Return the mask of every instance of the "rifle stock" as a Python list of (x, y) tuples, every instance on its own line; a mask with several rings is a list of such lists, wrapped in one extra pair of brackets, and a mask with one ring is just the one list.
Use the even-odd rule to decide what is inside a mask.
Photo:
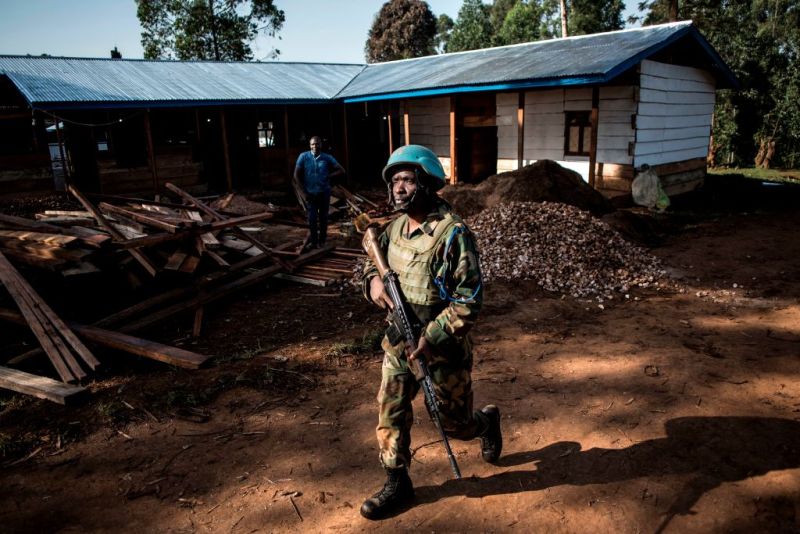
[[(396, 273), (392, 271), (379, 245), (377, 231), (373, 226), (366, 230), (362, 243), (362, 246), (375, 265), (393, 305), (391, 315), (393, 324), (402, 335), (406, 345), (405, 349), (408, 355), (416, 350), (419, 338), (424, 327), (408, 304), (405, 299)], [(422, 376), (421, 384), (428, 412), (442, 439), (450, 465), (456, 479), (461, 479), (461, 473), (441, 423), (439, 408), (440, 402), (436, 395), (433, 382), (426, 362), (421, 355), (415, 358)]]

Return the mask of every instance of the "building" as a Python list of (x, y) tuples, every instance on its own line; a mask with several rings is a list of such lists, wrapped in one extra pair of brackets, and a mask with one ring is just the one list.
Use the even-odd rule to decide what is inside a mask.
[(425, 144), (437, 153), (453, 181), (475, 182), (499, 171), (514, 169), (539, 159), (553, 159), (580, 172), (596, 188), (626, 191), (642, 164), (654, 167), (671, 195), (699, 186), (705, 173), (716, 89), (738, 87), (736, 78), (691, 21), (369, 65), (270, 63), (195, 62), (0, 56), (0, 189), (51, 188), (63, 171), (82, 188), (109, 193), (158, 191), (167, 180), (183, 186), (206, 184), (215, 189), (278, 185), (287, 182), (296, 157), (311, 135), (321, 135), (357, 181), (378, 181), (379, 169), (392, 149), (406, 142)]

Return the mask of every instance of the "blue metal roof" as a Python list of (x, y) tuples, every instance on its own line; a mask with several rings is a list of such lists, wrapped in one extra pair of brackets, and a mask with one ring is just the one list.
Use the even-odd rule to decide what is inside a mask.
[(506, 90), (533, 87), (595, 84), (608, 82), (648, 57), (683, 38), (695, 39), (706, 52), (709, 60), (722, 86), (737, 86), (738, 82), (731, 71), (690, 21), (680, 22), (590, 35), (548, 40), (522, 44), (368, 65), (337, 97), (352, 102), (494, 90)]
[(327, 102), (363, 69), (362, 65), (268, 62), (226, 62), (87, 59), (21, 56), (0, 56), (0, 74), (5, 74), (16, 86), (33, 107), (99, 107), (132, 106), (136, 107), (217, 104), (295, 102)]
[(179, 107), (183, 106), (326, 102), (334, 100), (353, 102), (445, 94), (552, 86), (601, 84), (608, 82), (650, 56), (682, 39), (692, 39), (699, 44), (721, 87), (738, 87), (738, 80), (691, 22), (687, 21), (633, 29), (441, 55), (369, 65), (319, 63), (168, 61), (91, 59), (21, 56), (0, 56), (0, 74), (8, 77), (34, 108)]

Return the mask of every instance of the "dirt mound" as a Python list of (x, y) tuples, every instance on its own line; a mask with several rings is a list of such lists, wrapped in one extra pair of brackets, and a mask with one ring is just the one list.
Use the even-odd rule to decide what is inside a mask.
[(545, 290), (580, 297), (613, 298), (613, 292), (627, 292), (630, 288), (656, 285), (665, 274), (658, 260), (642, 248), (628, 242), (606, 224), (587, 213), (569, 205), (547, 202), (512, 202), (487, 209), (468, 221), (477, 238), (484, 280), (534, 280)]
[(473, 216), (485, 209), (504, 203), (515, 201), (526, 202), (556, 202), (574, 206), (598, 216), (615, 210), (610, 203), (598, 192), (589, 186), (577, 172), (565, 168), (551, 160), (540, 160), (518, 170), (497, 174), (476, 185), (462, 184), (444, 187), (440, 195), (451, 204), (456, 212), (463, 217)]

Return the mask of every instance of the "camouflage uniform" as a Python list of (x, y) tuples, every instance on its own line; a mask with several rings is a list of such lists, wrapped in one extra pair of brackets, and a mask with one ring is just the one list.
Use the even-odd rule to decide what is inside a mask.
[[(448, 436), (464, 440), (479, 437), (489, 427), (489, 419), (483, 412), (473, 411), (473, 396), (471, 387), (472, 351), (468, 332), (476, 320), (482, 301), (478, 255), (473, 239), (463, 222), (443, 203), (439, 203), (427, 217), (424, 223), (410, 234), (405, 234), (409, 216), (403, 215), (391, 223), (380, 237), (379, 242), (393, 271), (397, 272), (403, 294), (421, 321), (427, 324), (424, 334), (435, 354), (427, 360), (437, 395), (441, 402), (441, 423)], [(419, 390), (416, 366), (410, 370), (405, 353), (403, 340), (393, 346), (387, 335), (381, 344), (385, 352), (382, 370), (382, 383), (378, 394), (379, 416), (377, 431), (381, 463), (388, 468), (409, 467), (411, 462), (410, 445), (410, 430), (413, 423), (412, 401)], [(433, 280), (436, 275), (442, 276), (452, 298), (470, 299), (463, 303), (442, 300)], [(364, 269), (363, 288), (365, 296), (369, 301), (370, 279), (378, 273), (369, 261)], [(447, 259), (443, 257), (447, 240), (452, 237)]]

